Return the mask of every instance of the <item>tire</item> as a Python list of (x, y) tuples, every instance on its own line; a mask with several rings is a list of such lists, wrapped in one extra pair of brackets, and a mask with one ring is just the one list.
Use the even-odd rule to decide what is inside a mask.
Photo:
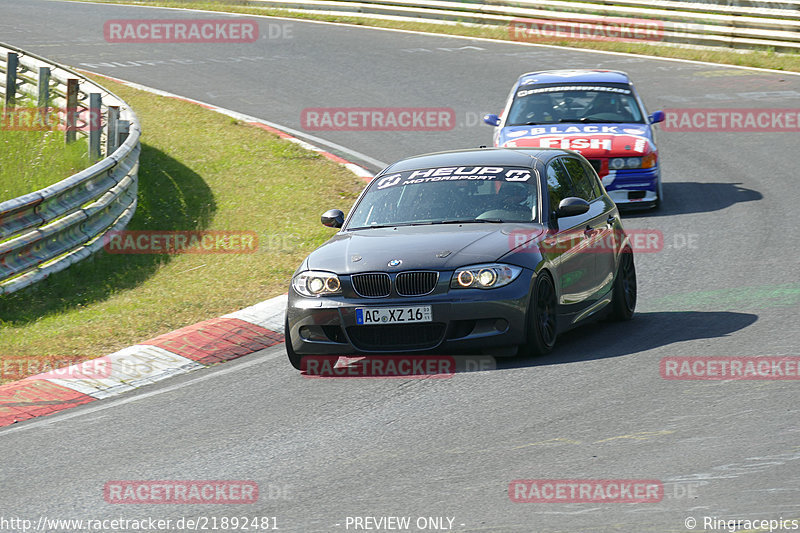
[(637, 297), (637, 289), (635, 268), (632, 249), (626, 247), (620, 255), (619, 265), (613, 288), (611, 319), (619, 321), (630, 320), (634, 314)]
[(657, 197), (655, 202), (653, 206), (654, 210), (659, 210), (663, 203), (663, 188), (661, 179), (659, 178), (657, 189)]
[(301, 370), (302, 356), (294, 352), (292, 345), (290, 334), (288, 319), (286, 319), (285, 324), (284, 334), (285, 340), (285, 347), (288, 358), (291, 365), (297, 370)]
[(528, 310), (527, 339), (527, 344), (520, 347), (520, 355), (530, 357), (544, 355), (553, 350), (557, 336), (557, 299), (552, 277), (545, 271), (538, 273)]

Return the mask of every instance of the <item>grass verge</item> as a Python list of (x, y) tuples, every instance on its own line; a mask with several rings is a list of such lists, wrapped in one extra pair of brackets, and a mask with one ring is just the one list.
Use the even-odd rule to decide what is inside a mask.
[(336, 231), (320, 225), (318, 216), (328, 208), (349, 209), (364, 182), (339, 165), (261, 129), (177, 99), (157, 96), (102, 79), (97, 80), (131, 105), (141, 120), (143, 132), (139, 174), (138, 209), (127, 229), (160, 231), (189, 230), (255, 231), (259, 245), (255, 253), (229, 255), (191, 254), (168, 255), (114, 254), (104, 251), (23, 291), (0, 297), (0, 363), (40, 358), (87, 359), (105, 355), (129, 345), (184, 326), (243, 308), (286, 291), (291, 275), (305, 255)]
[(0, 128), (0, 203), (49, 186), (89, 166), (87, 143), (84, 138), (66, 146), (64, 132), (55, 130), (39, 131), (29, 131)]
[[(364, 17), (307, 13), (250, 5), (244, 0), (225, 0), (219, 1), (197, 0), (76, 0), (80, 1), (197, 9), (212, 11), (287, 17), (301, 19), (345, 23), (366, 26), (485, 38), (514, 42), (507, 26), (500, 26), (458, 24), (454, 25), (423, 22), (384, 20)], [(675, 58), (751, 67), (800, 72), (800, 54), (777, 53), (773, 51), (743, 50), (732, 51), (724, 49), (678, 47), (661, 44), (631, 43), (626, 42), (556, 39), (540, 39), (534, 43), (595, 50), (600, 50), (669, 58)]]

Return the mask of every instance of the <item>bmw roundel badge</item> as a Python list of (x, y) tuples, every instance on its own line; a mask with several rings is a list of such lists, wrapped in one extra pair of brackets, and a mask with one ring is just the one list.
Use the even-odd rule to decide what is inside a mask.
[(394, 259), (388, 262), (388, 264), (389, 267), (395, 267), (399, 266), (402, 262), (402, 260), (398, 259)]

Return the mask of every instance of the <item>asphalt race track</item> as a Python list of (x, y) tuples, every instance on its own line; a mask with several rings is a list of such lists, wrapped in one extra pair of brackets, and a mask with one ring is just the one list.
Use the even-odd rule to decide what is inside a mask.
[[(325, 380), (304, 378), (288, 365), (281, 345), (215, 368), (189, 374), (113, 399), (0, 429), (0, 512), (4, 517), (84, 519), (274, 516), (281, 532), (355, 531), (346, 517), (450, 517), (453, 531), (522, 532), (687, 532), (686, 518), (696, 518), (700, 532), (704, 516), (727, 520), (800, 518), (800, 416), (797, 380), (681, 381), (661, 379), (658, 362), (668, 356), (800, 356), (800, 235), (796, 208), (800, 190), (797, 173), (798, 132), (659, 132), (659, 139), (666, 200), (661, 212), (625, 216), (626, 229), (657, 229), (664, 234), (663, 250), (636, 255), (640, 296), (636, 318), (631, 323), (588, 325), (561, 338), (556, 351), (546, 358), (500, 360), (497, 370), (456, 374), (452, 379)], [(58, 61), (217, 105), (301, 130), (301, 110), (311, 107), (452, 107), (458, 126), (446, 132), (307, 132), (350, 151), (323, 147), (376, 171), (381, 164), (422, 152), (490, 144), (492, 129), (478, 121), (482, 113), (499, 111), (515, 78), (524, 71), (569, 67), (621, 69), (630, 73), (650, 110), (689, 107), (800, 108), (800, 76), (709, 65), (264, 18), (260, 29), (290, 27), (289, 36), (246, 44), (108, 44), (102, 35), (105, 20), (190, 17), (173, 11), (40, 0), (3, 0), (0, 4), (0, 40)], [(103, 500), (103, 486), (110, 480), (199, 480), (255, 480), (262, 489), (258, 502), (247, 505), (112, 505)], [(656, 479), (664, 484), (664, 499), (654, 503), (513, 503), (508, 496), (509, 482), (518, 479)]]

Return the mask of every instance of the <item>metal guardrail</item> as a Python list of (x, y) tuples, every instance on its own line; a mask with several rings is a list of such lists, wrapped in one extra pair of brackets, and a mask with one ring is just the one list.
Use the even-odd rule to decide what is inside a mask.
[(528, 19), (578, 25), (584, 28), (614, 28), (629, 22), (632, 27), (643, 26), (647, 20), (656, 26), (657, 39), (651, 37), (646, 41), (747, 49), (770, 49), (781, 52), (800, 52), (800, 3), (796, 0), (734, 0), (734, 5), (675, 0), (489, 0), (479, 3), (470, 3), (448, 0), (374, 0), (352, 1), (302, 0), (295, 1), (277, 0), (251, 0), (250, 2), (271, 7), (315, 13), (376, 17), (404, 20), (475, 23), (480, 24), (507, 25), (512, 32), (512, 24)]
[(0, 89), (4, 102), (4, 117), (17, 98), (28, 98), (38, 102), (39, 107), (67, 109), (67, 118), (85, 112), (98, 119), (98, 127), (89, 128), (88, 134), (68, 122), (66, 135), (87, 134), (90, 154), (94, 160), (103, 158), (88, 168), (44, 189), (0, 203), (0, 294), (10, 293), (26, 287), (87, 257), (103, 247), (105, 233), (123, 229), (135, 212), (137, 201), (137, 178), (140, 148), (140, 125), (134, 112), (125, 102), (104, 88), (70, 69), (0, 42)]

